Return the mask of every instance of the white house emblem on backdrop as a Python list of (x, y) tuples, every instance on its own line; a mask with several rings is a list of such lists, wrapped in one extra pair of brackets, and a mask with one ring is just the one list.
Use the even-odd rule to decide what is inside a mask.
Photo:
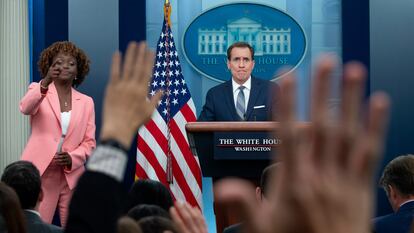
[[(228, 47), (235, 42), (242, 41), (249, 43), (254, 48), (255, 54), (255, 67), (253, 71), (253, 75), (260, 78), (270, 80), (274, 79), (296, 68), (301, 62), (305, 55), (307, 43), (305, 33), (302, 28), (296, 20), (285, 12), (275, 8), (264, 5), (252, 3), (234, 3), (213, 8), (203, 12), (192, 21), (186, 30), (183, 37), (183, 51), (186, 58), (192, 66), (192, 67), (205, 76), (217, 81), (225, 81), (231, 78), (226, 65), (227, 59), (226, 55)], [(282, 73), (278, 72), (281, 67), (289, 67), (288, 69), (284, 69)]]
[(218, 29), (210, 28), (203, 29), (203, 28), (198, 29), (198, 55), (225, 55), (228, 46), (237, 41), (244, 41), (249, 43), (254, 48), (256, 56), (269, 55), (274, 55), (291, 54), (291, 28), (273, 28), (263, 27), (261, 23), (246, 17), (244, 17), (233, 21), (228, 22), (226, 26)]

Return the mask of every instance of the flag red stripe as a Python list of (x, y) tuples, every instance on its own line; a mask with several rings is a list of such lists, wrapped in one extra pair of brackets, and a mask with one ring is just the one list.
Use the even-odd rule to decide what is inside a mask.
[(147, 179), (149, 178), (145, 171), (137, 161), (136, 166), (136, 176), (141, 179)]
[(201, 190), (202, 189), (201, 182), (201, 174), (199, 166), (193, 154), (191, 153), (189, 145), (186, 142), (186, 140), (182, 134), (177, 124), (174, 119), (170, 121), (171, 131), (172, 134), (187, 163), (195, 178), (197, 182), (200, 189)]
[(188, 101), (180, 110), (182, 114), (186, 120), (188, 122), (192, 122), (196, 121), (196, 115), (195, 117), (194, 113), (188, 104)]
[(167, 184), (166, 175), (165, 171), (163, 169), (159, 163), (158, 164), (158, 160), (156, 157), (154, 153), (143, 138), (142, 139), (141, 135), (138, 135), (138, 149), (144, 154), (147, 159), (147, 160), (151, 165), (155, 171), (159, 180), (164, 184)]
[[(154, 119), (150, 119), (145, 126), (150, 133), (151, 133), (154, 138), (158, 143), (161, 148), (164, 152), (166, 155), (168, 147), (168, 143), (164, 135), (158, 127), (154, 121)], [(164, 139), (161, 141), (159, 140)]]
[(188, 185), (184, 176), (174, 156), (172, 162), (174, 176), (177, 181), (178, 182), (181, 189), (186, 198), (186, 201), (193, 206), (198, 206), (196, 207), (200, 208), (199, 204), (198, 204), (196, 199), (193, 193)]

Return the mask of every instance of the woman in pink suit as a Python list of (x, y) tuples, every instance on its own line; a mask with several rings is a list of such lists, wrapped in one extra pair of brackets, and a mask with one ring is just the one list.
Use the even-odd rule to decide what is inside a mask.
[(20, 111), (26, 115), (30, 115), (31, 135), (22, 155), (22, 160), (32, 161), (39, 170), (42, 180), (43, 200), (40, 204), (39, 212), (44, 221), (51, 223), (56, 208), (58, 208), (62, 226), (65, 227), (68, 214), (68, 208), (72, 193), (78, 179), (85, 170), (84, 165), (87, 159), (96, 145), (95, 136), (95, 121), (94, 104), (93, 99), (73, 89), (80, 85), (89, 71), (89, 60), (83, 51), (70, 42), (63, 42), (56, 42), (42, 52), (38, 64), (39, 70), (43, 78), (40, 82), (30, 84), (28, 91), (20, 102)]

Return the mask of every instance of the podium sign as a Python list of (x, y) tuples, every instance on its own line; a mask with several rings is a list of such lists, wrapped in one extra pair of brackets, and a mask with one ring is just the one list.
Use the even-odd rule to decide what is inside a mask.
[(213, 157), (217, 160), (225, 159), (240, 160), (269, 160), (274, 153), (277, 146), (281, 144), (281, 139), (272, 136), (272, 134), (267, 132), (214, 132), (214, 153)]
[[(186, 127), (190, 148), (195, 156), (198, 156), (204, 176), (220, 178), (226, 176), (236, 176), (248, 178), (255, 178), (260, 177), (261, 172), (269, 163), (272, 155), (277, 148), (282, 142), (277, 136), (281, 124), (277, 122), (250, 122), (242, 121), (240, 122), (192, 122), (187, 124)], [(306, 128), (310, 127), (310, 123), (302, 123), (297, 126)]]
[[(227, 150), (232, 150), (231, 146), (216, 146), (221, 144), (219, 139), (250, 139), (259, 137), (259, 134), (262, 134), (262, 138), (268, 138), (273, 129), (278, 126), (278, 123), (272, 122), (191, 122), (186, 125), (186, 129), (190, 147), (194, 155), (198, 156), (202, 170), (203, 176), (218, 178), (228, 176), (236, 176), (248, 178), (255, 178), (260, 177), (261, 172), (269, 163), (270, 152), (264, 155), (259, 159), (241, 152), (228, 154)], [(242, 148), (248, 147), (244, 145)]]

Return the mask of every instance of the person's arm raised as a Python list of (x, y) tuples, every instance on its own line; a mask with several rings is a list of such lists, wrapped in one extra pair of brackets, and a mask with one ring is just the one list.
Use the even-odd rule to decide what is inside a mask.
[(123, 65), (122, 64), (120, 52), (116, 52), (113, 57), (110, 78), (106, 91), (104, 103), (103, 122), (99, 144), (87, 163), (87, 170), (80, 179), (71, 201), (68, 221), (65, 232), (69, 233), (82, 232), (88, 232), (111, 233), (116, 232), (116, 223), (121, 214), (124, 190), (122, 184), (126, 166), (128, 160), (126, 151), (139, 127), (149, 119), (162, 95), (159, 91), (152, 99), (147, 100), (148, 88), (148, 82), (151, 76), (154, 54), (147, 49), (145, 42), (137, 43), (132, 41), (128, 47)]
[(116, 52), (113, 56), (109, 83), (106, 90), (103, 113), (103, 124), (100, 137), (101, 140), (113, 139), (122, 144), (125, 148), (129, 148), (133, 137), (136, 133), (139, 127), (149, 120), (162, 95), (161, 91), (157, 92), (151, 99), (147, 99), (148, 93), (148, 82), (150, 81), (154, 59), (154, 53), (147, 49), (146, 43), (139, 43), (131, 42), (128, 47), (123, 65), (122, 65), (120, 52)]

